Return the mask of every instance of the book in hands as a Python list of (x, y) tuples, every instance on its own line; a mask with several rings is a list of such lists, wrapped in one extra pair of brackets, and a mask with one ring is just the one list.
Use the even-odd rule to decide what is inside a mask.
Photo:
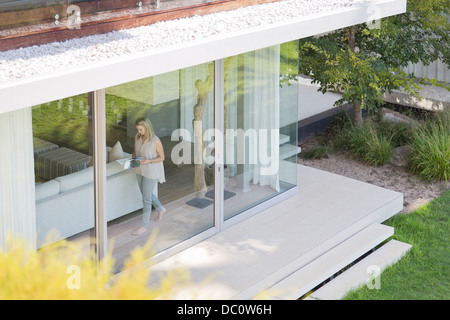
[(135, 158), (121, 159), (117, 160), (124, 168), (125, 169), (140, 167), (140, 160), (142, 160), (142, 157), (137, 157), (139, 158)]

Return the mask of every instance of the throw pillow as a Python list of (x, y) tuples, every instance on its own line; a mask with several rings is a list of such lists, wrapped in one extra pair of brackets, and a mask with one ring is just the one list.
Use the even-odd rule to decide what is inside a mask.
[(124, 158), (124, 153), (119, 140), (114, 146), (109, 153), (108, 157), (108, 161), (109, 163)]

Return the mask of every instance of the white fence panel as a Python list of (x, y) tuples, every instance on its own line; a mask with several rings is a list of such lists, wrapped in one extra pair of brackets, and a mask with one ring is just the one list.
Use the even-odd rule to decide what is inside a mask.
[(438, 60), (426, 66), (421, 62), (414, 64), (410, 63), (407, 67), (402, 70), (408, 73), (413, 74), (417, 77), (421, 78), (436, 79), (441, 82), (445, 82), (450, 83), (450, 72), (447, 65), (446, 65), (442, 61)]

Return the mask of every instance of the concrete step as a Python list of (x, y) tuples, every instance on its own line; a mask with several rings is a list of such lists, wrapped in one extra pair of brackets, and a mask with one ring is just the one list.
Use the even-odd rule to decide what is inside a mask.
[(290, 141), (290, 137), (287, 135), (283, 134), (279, 134), (279, 145), (281, 145), (289, 142)]
[(348, 291), (369, 284), (370, 288), (379, 289), (382, 285), (382, 278), (378, 275), (387, 267), (394, 264), (399, 260), (413, 247), (409, 244), (395, 240), (391, 240), (360, 261), (308, 296), (305, 300), (338, 300), (343, 298)]
[[(385, 203), (369, 214), (355, 223), (350, 225), (338, 233), (332, 236), (309, 251), (290, 262), (246, 289), (239, 292), (233, 299), (243, 300), (254, 299), (266, 299), (265, 295), (268, 289), (285, 278), (286, 276), (291, 274), (302, 268), (311, 262), (354, 235), (374, 223), (381, 223), (401, 211), (403, 207), (403, 195), (399, 193), (397, 197)], [(303, 167), (302, 170), (313, 170), (315, 178), (322, 173), (329, 174), (319, 170)], [(305, 179), (300, 181), (307, 184), (312, 182), (311, 180)], [(300, 188), (307, 188), (307, 186), (300, 185)], [(302, 176), (306, 177), (305, 172)], [(380, 198), (384, 197), (381, 193)]]
[(342, 269), (347, 266), (394, 234), (394, 228), (377, 223), (373, 223), (326, 252), (301, 268), (295, 271), (280, 281), (279, 281), (266, 290), (265, 297), (273, 299), (290, 300), (299, 298)]
[(287, 144), (283, 144), (282, 146), (281, 144), (279, 151), (279, 155), (280, 159), (286, 159), (297, 154), (301, 152), (301, 148), (295, 145)]

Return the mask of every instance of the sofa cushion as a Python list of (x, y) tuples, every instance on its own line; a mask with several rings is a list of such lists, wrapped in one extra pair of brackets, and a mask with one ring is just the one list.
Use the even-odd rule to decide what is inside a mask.
[(39, 138), (35, 137), (33, 137), (33, 145), (34, 155), (38, 155), (38, 154), (46, 152), (59, 148), (59, 146), (55, 144)]
[(49, 197), (55, 195), (59, 194), (60, 190), (60, 183), (57, 181), (53, 180), (49, 180), (49, 181), (36, 185), (35, 190), (35, 200), (38, 201)]
[(127, 159), (132, 157), (132, 154), (131, 154), (124, 152), (123, 153), (123, 159)]
[(117, 141), (117, 142), (114, 146), (109, 152), (108, 157), (108, 162), (110, 163), (117, 160), (122, 159), (123, 159), (124, 155), (124, 154), (120, 141)]
[(71, 174), (55, 178), (60, 184), (60, 191), (65, 192), (73, 189), (93, 182), (94, 174), (93, 167), (89, 167), (85, 169)]

